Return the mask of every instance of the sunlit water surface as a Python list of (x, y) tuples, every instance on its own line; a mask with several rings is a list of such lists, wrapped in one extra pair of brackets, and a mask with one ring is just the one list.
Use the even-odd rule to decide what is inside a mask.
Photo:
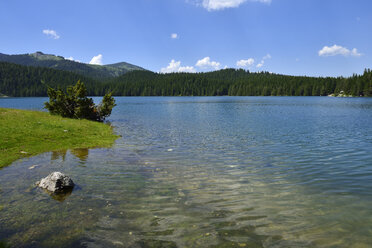
[[(121, 136), (112, 148), (50, 152), (17, 161), (0, 171), (0, 238), (15, 247), (369, 247), (372, 243), (372, 98), (284, 97), (157, 97), (116, 98), (117, 104), (109, 120)], [(61, 171), (72, 177), (77, 185), (71, 195), (61, 199), (53, 198), (33, 184), (53, 171)], [(0, 98), (0, 107), (41, 109), (46, 98)]]

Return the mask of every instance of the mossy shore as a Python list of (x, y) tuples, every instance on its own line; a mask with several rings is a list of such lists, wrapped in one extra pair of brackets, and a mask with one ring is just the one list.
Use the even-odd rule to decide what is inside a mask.
[(110, 147), (118, 137), (113, 132), (112, 128), (108, 125), (102, 123), (85, 120), (69, 119), (51, 115), (45, 112), (22, 110), (0, 108), (0, 168), (9, 165), (14, 161), (23, 157), (28, 157), (49, 151), (78, 148)]

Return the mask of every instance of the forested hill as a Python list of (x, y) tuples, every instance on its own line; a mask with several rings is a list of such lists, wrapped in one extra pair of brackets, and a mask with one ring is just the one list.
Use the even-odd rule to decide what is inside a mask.
[(47, 54), (40, 52), (30, 54), (8, 55), (0, 53), (0, 62), (6, 62), (29, 66), (36, 66), (49, 68), (62, 70), (76, 73), (80, 74), (84, 76), (102, 80), (112, 77), (116, 77), (124, 74), (127, 72), (134, 70), (144, 70), (143, 68), (124, 62), (114, 64), (106, 65), (95, 65), (87, 64), (69, 60), (64, 58), (64, 57)]
[(342, 91), (345, 95), (362, 96), (372, 96), (372, 74), (371, 70), (365, 70), (364, 75), (355, 75), (349, 78), (334, 78), (330, 77), (320, 78), (312, 77), (290, 76), (267, 73), (269, 72), (253, 73), (240, 69), (225, 69), (217, 71), (204, 73), (182, 73), (160, 74), (147, 71), (134, 71), (113, 79), (106, 83), (106, 88), (111, 90), (114, 95), (133, 96), (211, 96), (220, 95), (243, 96), (325, 96), (333, 93), (338, 94)]
[(98, 83), (92, 79), (75, 73), (52, 69), (39, 67), (25, 66), (4, 62), (0, 62), (0, 96), (2, 95), (19, 97), (38, 96), (47, 96), (47, 87), (49, 86), (55, 88), (59, 87), (63, 89), (70, 85), (74, 84), (79, 80), (83, 81), (90, 89), (94, 88), (98, 88)]
[(73, 85), (79, 79), (86, 84), (89, 96), (101, 96), (108, 92), (112, 92), (116, 96), (211, 96), (220, 95), (243, 96), (323, 96), (331, 94), (339, 94), (342, 90), (345, 95), (362, 96), (372, 96), (372, 71), (368, 69), (361, 75), (357, 75), (347, 78), (341, 77), (337, 78), (329, 77), (321, 78), (279, 75), (266, 72), (254, 73), (240, 69), (226, 69), (218, 71), (203, 73), (181, 73), (161, 74), (148, 71), (133, 71), (108, 80), (100, 81), (74, 73), (47, 68), (26, 66), (0, 62), (0, 93), (9, 96), (46, 96), (47, 88), (43, 82), (52, 87), (66, 88), (67, 85)]

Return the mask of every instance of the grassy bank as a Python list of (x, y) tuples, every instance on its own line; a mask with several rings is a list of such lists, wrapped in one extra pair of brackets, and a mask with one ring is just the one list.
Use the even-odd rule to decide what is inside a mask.
[(57, 116), (53, 116), (44, 112), (20, 110), (0, 108), (0, 168), (8, 165), (14, 161), (23, 157), (27, 157), (49, 151), (78, 148), (110, 147), (119, 136), (114, 135), (111, 127), (102, 123), (85, 120), (68, 119)]

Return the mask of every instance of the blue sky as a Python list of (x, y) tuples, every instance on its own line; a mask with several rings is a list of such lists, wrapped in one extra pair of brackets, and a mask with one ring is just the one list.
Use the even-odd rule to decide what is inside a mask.
[(65, 0), (61, 1), (41, 0), (0, 0), (0, 52), (8, 54), (32, 53), (36, 51), (59, 55), (86, 63), (108, 64), (124, 61), (158, 72), (183, 71), (207, 71), (229, 67), (294, 75), (325, 76), (349, 76), (355, 73), (362, 73), (365, 68), (372, 68), (372, 1), (368, 0), (124, 0)]

